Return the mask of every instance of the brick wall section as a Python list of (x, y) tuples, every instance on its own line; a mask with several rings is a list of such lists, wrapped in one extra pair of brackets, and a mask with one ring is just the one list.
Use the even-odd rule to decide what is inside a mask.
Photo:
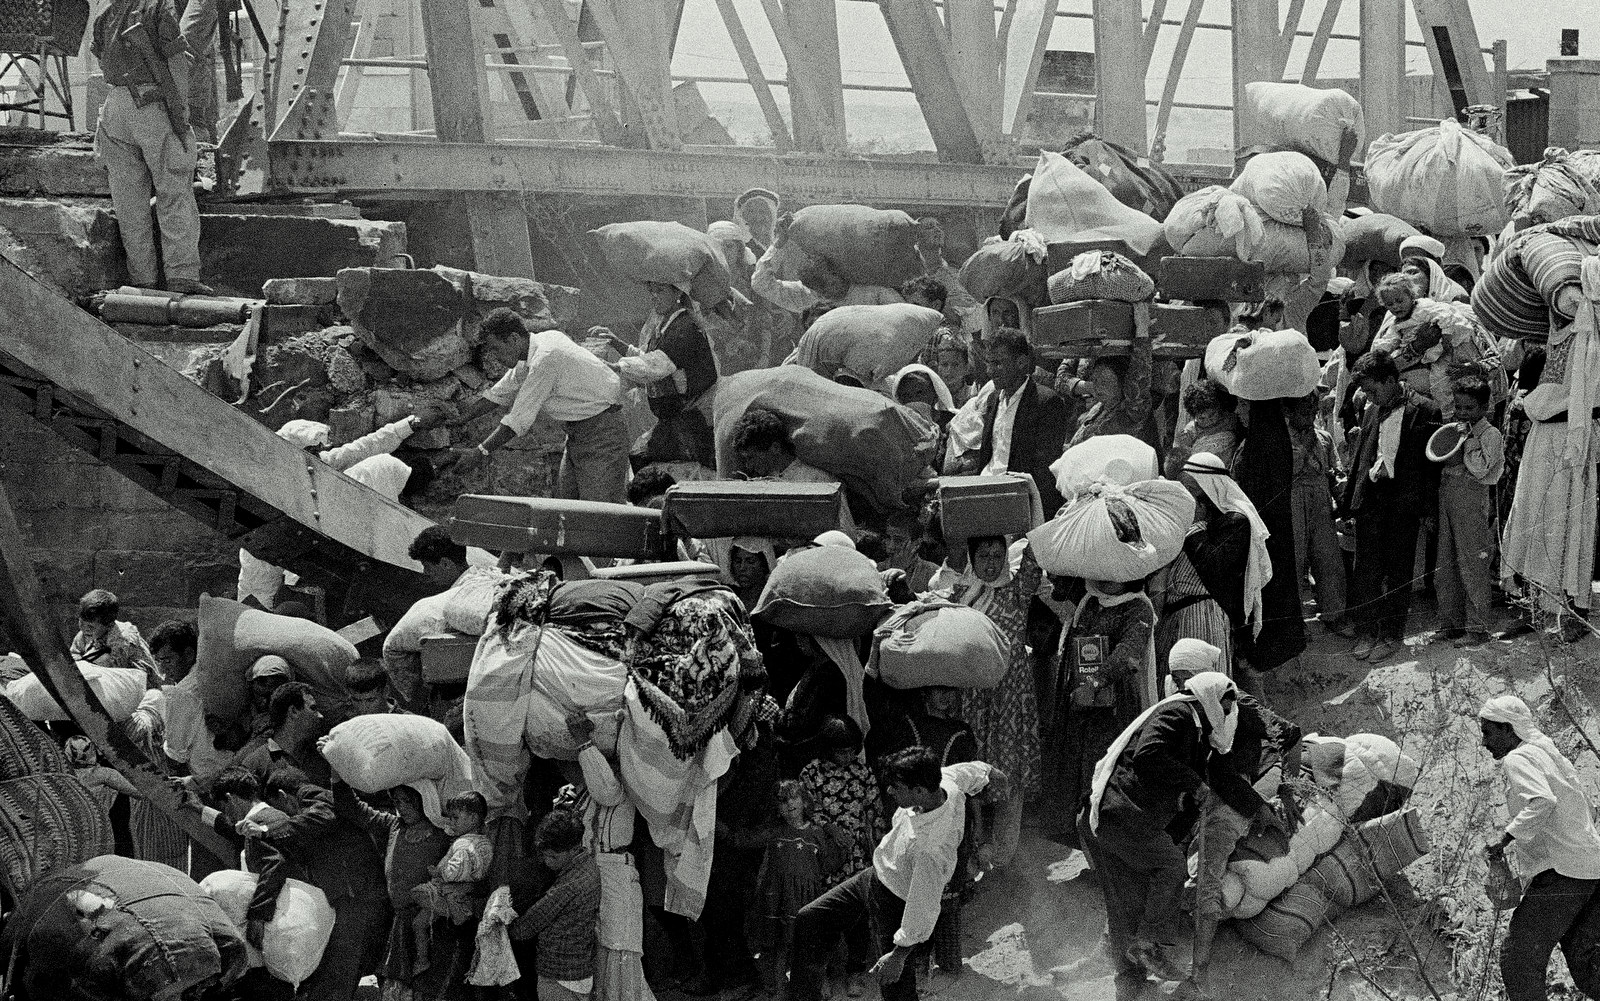
[(93, 587), (104, 587), (119, 595), (126, 617), (146, 632), (167, 618), (191, 617), (200, 592), (231, 593), (237, 579), (236, 549), (219, 533), (171, 507), (38, 424), (12, 415), (0, 440), (0, 478), (15, 509), (23, 536), (33, 548), (34, 562), (53, 624), (63, 631), (70, 630), (79, 596)]

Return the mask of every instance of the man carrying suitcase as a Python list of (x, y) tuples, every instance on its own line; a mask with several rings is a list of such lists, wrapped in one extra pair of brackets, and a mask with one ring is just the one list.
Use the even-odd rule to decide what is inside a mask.
[(563, 423), (567, 437), (558, 491), (562, 498), (623, 504), (626, 500), (630, 440), (621, 406), (623, 392), (620, 377), (604, 361), (557, 329), (530, 334), (521, 317), (509, 308), (493, 310), (480, 325), (485, 352), (508, 368), (507, 373), (454, 421), (458, 426), (500, 407), (509, 408), (501, 422), (485, 440), (472, 448), (458, 449), (457, 469), (465, 473), (478, 465), (496, 449), (527, 432), (539, 415)]

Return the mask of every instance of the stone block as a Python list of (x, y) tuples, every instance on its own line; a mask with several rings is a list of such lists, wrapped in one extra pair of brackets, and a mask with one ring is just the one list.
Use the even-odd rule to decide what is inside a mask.
[(19, 530), (28, 545), (37, 549), (52, 550), (75, 550), (92, 551), (105, 546), (108, 535), (106, 521), (100, 512), (91, 508), (69, 508), (60, 507), (43, 510), (18, 512)]
[(339, 305), (361, 341), (397, 371), (421, 382), (439, 379), (471, 358), (476, 315), (459, 288), (447, 278), (435, 271), (362, 267), (339, 271)]
[(63, 200), (0, 198), (0, 254), (68, 297), (78, 299), (103, 289), (119, 287), (127, 282), (128, 276), (117, 227), (108, 203), (74, 199)]
[(47, 602), (69, 601), (74, 604), (85, 593), (95, 587), (92, 582), (94, 553), (78, 550), (35, 548), (31, 555), (32, 563), (43, 595)]
[(263, 310), (261, 338), (264, 343), (291, 337), (322, 329), (332, 317), (328, 315), (331, 311), (328, 307), (316, 305), (277, 305), (267, 304)]
[(96, 157), (86, 135), (79, 134), (71, 140), (38, 142), (34, 139), (51, 140), (66, 133), (47, 133), (26, 137), (28, 141), (13, 143), (9, 134), (0, 149), (0, 194), (35, 197), (79, 196), (109, 198), (109, 186), (106, 171)]
[(327, 277), (347, 268), (382, 267), (393, 263), (406, 249), (405, 224), (361, 219), (336, 219), (288, 216), (217, 214), (202, 214), (202, 276), (221, 294), (258, 298), (269, 279)]
[(354, 394), (366, 389), (367, 376), (361, 365), (355, 360), (347, 349), (335, 348), (330, 354), (325, 365), (330, 383), (336, 391), (345, 394)]
[(386, 425), (409, 415), (429, 402), (426, 397), (416, 393), (386, 388), (377, 390), (374, 394), (372, 403), (375, 409), (376, 421), (378, 425)]
[(577, 289), (554, 285), (523, 278), (498, 276), (437, 265), (432, 269), (448, 279), (475, 305), (478, 320), (494, 309), (503, 307), (512, 309), (523, 317), (531, 331), (558, 329), (571, 320), (576, 313)]
[(100, 485), (102, 510), (129, 513), (154, 512), (169, 510), (170, 506), (164, 499), (127, 478), (108, 470)]
[(487, 384), (487, 380), (482, 372), (474, 366), (469, 364), (456, 369), (453, 373), (469, 391), (476, 392), (481, 389)]
[(12, 501), (19, 510), (45, 512), (63, 509), (99, 510), (102, 505), (101, 484), (106, 477), (116, 475), (98, 464), (57, 461), (34, 464), (25, 477), (26, 487), (12, 493)]
[(114, 550), (146, 550), (188, 554), (199, 553), (211, 554), (230, 547), (225, 538), (210, 525), (177, 508), (169, 506), (161, 510), (132, 513), (101, 510), (106, 536), (105, 546)]
[(328, 305), (336, 302), (338, 290), (337, 278), (331, 277), (301, 277), (297, 278), (276, 278), (267, 280), (262, 287), (262, 294), (269, 305)]
[[(93, 585), (113, 591), (125, 606), (193, 607), (204, 585), (214, 587), (219, 576), (226, 580), (228, 560), (217, 556), (134, 550), (104, 550), (94, 554)], [(237, 566), (234, 562), (231, 575), (237, 580)]]
[(370, 403), (356, 403), (330, 410), (329, 414), (330, 438), (337, 444), (347, 443), (373, 431), (376, 427), (374, 405)]
[(445, 449), (450, 447), (452, 443), (450, 431), (447, 427), (435, 427), (421, 431), (415, 432), (407, 439), (405, 444), (409, 448), (425, 451)]

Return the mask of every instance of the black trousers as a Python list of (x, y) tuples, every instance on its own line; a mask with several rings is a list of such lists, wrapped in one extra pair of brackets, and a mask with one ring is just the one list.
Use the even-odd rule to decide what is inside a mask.
[(1508, 1001), (1544, 1001), (1548, 998), (1546, 979), (1550, 956), (1559, 943), (1578, 988), (1592, 998), (1600, 988), (1596, 981), (1600, 929), (1591, 908), (1600, 880), (1584, 880), (1566, 877), (1551, 869), (1535, 875), (1514, 913), (1502, 948), (1500, 966)]
[[(880, 956), (894, 949), (893, 937), (902, 917), (905, 904), (877, 879), (875, 870), (869, 866), (802, 908), (795, 921), (788, 996), (788, 1001), (822, 1001), (827, 964), (845, 935), (867, 923)], [(916, 1001), (915, 968), (920, 946), (907, 961), (899, 980), (882, 987), (883, 1001)]]
[(1347, 596), (1348, 612), (1359, 635), (1376, 640), (1401, 641), (1410, 608), (1420, 518), (1415, 515), (1397, 511), (1370, 495), (1355, 517), (1356, 551)]

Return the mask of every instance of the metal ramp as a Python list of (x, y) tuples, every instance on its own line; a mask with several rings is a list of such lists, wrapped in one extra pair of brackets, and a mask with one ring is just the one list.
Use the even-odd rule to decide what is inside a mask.
[(426, 592), (419, 565), (407, 557), (408, 542), (433, 522), (354, 481), (204, 390), (0, 255), (0, 406), (0, 427), (25, 418), (37, 422), (122, 475), (255, 554), (326, 588), (332, 615), (342, 608), (396, 618)]

